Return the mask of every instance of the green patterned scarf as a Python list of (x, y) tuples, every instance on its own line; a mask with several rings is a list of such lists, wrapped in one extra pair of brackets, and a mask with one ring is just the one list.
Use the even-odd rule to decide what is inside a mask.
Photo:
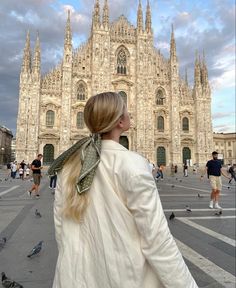
[(101, 134), (93, 134), (89, 137), (86, 137), (80, 140), (67, 150), (64, 152), (53, 162), (48, 171), (48, 175), (54, 175), (58, 173), (62, 169), (64, 165), (67, 161), (76, 151), (80, 150), (81, 162), (81, 168), (76, 187), (78, 193), (81, 194), (89, 190), (92, 184), (96, 169), (100, 161), (101, 143)]

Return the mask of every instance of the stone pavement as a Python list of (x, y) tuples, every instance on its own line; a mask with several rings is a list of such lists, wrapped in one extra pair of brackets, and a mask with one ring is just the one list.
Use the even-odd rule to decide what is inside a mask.
[[(168, 220), (171, 231), (175, 238), (189, 268), (199, 286), (207, 288), (235, 287), (235, 183), (229, 186), (224, 179), (221, 204), (224, 208), (222, 216), (214, 216), (215, 210), (208, 209), (209, 197), (209, 184), (206, 177), (202, 182), (196, 174), (184, 178), (180, 172), (176, 177), (165, 176), (164, 180), (157, 183), (158, 189), (167, 218), (173, 211), (177, 217), (172, 221)], [(4, 248), (0, 250), (0, 272), (4, 271), (8, 276), (19, 282), (26, 288), (51, 288), (52, 284), (57, 255), (57, 250), (54, 236), (53, 219), (53, 201), (54, 197), (48, 187), (49, 181), (47, 177), (43, 177), (41, 188), (41, 195), (40, 199), (28, 198), (27, 191), (33, 182), (18, 179), (5, 181), (6, 171), (1, 170), (0, 175), (0, 217), (0, 237), (7, 237), (7, 242)], [(44, 241), (43, 248), (39, 256), (29, 259), (27, 255), (34, 245), (40, 241)], [(34, 214), (36, 207), (40, 212), (43, 218), (36, 218)], [(189, 213), (185, 211), (185, 205), (189, 205), (193, 211)], [(199, 192), (203, 197), (197, 197)]]

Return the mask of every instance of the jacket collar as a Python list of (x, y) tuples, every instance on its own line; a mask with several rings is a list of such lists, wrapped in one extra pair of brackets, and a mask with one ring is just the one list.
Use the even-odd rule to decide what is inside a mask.
[(127, 151), (127, 150), (124, 146), (120, 144), (115, 141), (111, 140), (102, 140), (102, 150), (120, 150)]

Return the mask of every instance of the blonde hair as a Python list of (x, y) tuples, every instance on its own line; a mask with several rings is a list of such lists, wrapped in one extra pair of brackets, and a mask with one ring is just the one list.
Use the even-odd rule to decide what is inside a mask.
[[(124, 112), (124, 108), (125, 104), (122, 98), (119, 94), (112, 92), (107, 92), (98, 94), (89, 98), (85, 106), (84, 113), (84, 117), (85, 123), (91, 133), (98, 133), (103, 134), (108, 132), (113, 129)], [(65, 202), (63, 211), (63, 215), (67, 218), (74, 220), (74, 221), (79, 222), (84, 214), (89, 202), (88, 192), (80, 194), (77, 193), (76, 186), (81, 167), (80, 151), (76, 151), (68, 160), (65, 164), (63, 168), (63, 176), (65, 179), (64, 183), (65, 195)]]

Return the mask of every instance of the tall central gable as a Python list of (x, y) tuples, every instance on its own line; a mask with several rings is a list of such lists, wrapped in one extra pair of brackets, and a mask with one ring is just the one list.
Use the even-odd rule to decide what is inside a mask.
[(111, 24), (110, 33), (111, 37), (111, 41), (123, 43), (135, 43), (136, 39), (136, 29), (127, 19), (124, 15), (121, 15), (118, 19)]

